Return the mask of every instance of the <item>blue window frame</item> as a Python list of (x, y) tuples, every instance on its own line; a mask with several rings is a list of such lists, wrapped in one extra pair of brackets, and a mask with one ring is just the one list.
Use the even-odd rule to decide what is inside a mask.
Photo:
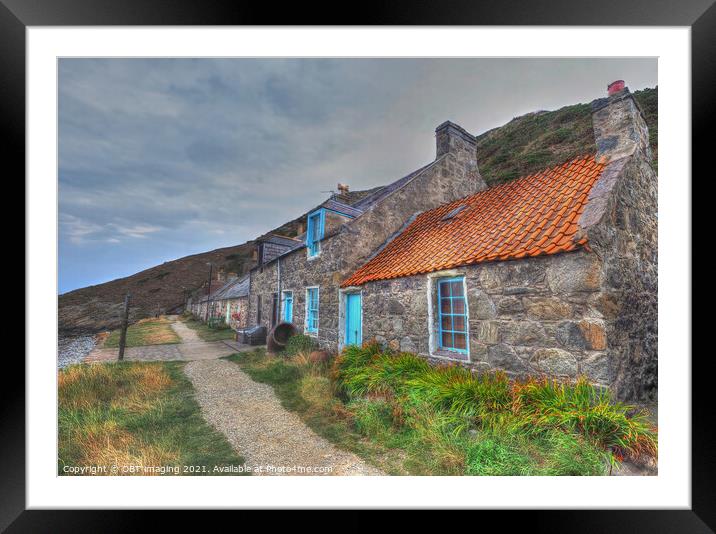
[(283, 301), (284, 299), (283, 308), (283, 321), (289, 323), (293, 321), (293, 291), (283, 291)]
[(308, 249), (308, 253), (309, 257), (317, 255), (320, 251), (320, 242), (324, 235), (325, 216), (325, 212), (322, 208), (308, 215), (307, 220), (306, 245)]
[(319, 288), (306, 288), (306, 332), (317, 333), (319, 325)]
[(438, 311), (439, 345), (441, 349), (463, 353), (467, 353), (468, 344), (467, 321), (467, 304), (465, 296), (463, 277), (438, 279)]

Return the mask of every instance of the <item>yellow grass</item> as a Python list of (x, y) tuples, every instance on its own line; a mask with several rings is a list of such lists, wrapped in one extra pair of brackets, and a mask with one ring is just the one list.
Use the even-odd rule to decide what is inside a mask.
[[(183, 364), (178, 362), (116, 362), (69, 366), (58, 373), (59, 419), (59, 445), (58, 474), (113, 475), (156, 475), (171, 469), (167, 474), (183, 474), (181, 466), (203, 465), (208, 467), (243, 463), (242, 459), (235, 454), (225, 437), (208, 426), (201, 416), (199, 407), (194, 398), (191, 384), (182, 372)], [(95, 471), (76, 473), (65, 470), (85, 466), (103, 466)]]
[[(126, 346), (130, 347), (150, 345), (173, 344), (180, 343), (181, 339), (171, 327), (171, 321), (164, 316), (156, 318), (149, 318), (143, 319), (129, 326), (127, 333)], [(104, 340), (104, 346), (110, 348), (119, 347), (120, 330), (115, 330)]]

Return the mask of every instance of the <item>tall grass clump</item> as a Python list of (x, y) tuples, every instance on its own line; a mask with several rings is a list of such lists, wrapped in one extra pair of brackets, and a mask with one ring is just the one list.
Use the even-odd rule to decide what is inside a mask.
[(458, 416), (482, 419), (488, 417), (496, 412), (503, 412), (510, 409), (512, 401), (509, 381), (504, 373), (492, 373), (476, 374), (460, 366), (452, 365), (432, 368), (410, 379), (407, 384), (410, 394), (420, 399), (452, 414)]
[(635, 412), (633, 407), (614, 401), (608, 390), (594, 387), (582, 376), (573, 383), (560, 383), (554, 380), (543, 379), (539, 380), (532, 379), (520, 384), (516, 384), (513, 390), (513, 409), (524, 420), (526, 428), (538, 429), (543, 428), (558, 428), (580, 432), (588, 439), (605, 449), (613, 451), (618, 458), (627, 457), (634, 459), (654, 458), (657, 454), (657, 435), (643, 412)]

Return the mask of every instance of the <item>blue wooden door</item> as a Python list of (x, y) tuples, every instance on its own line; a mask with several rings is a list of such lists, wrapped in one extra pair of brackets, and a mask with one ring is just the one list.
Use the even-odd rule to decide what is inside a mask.
[(346, 345), (360, 345), (362, 341), (361, 307), (362, 306), (361, 297), (359, 293), (346, 294), (346, 315), (345, 319), (346, 323), (345, 342)]

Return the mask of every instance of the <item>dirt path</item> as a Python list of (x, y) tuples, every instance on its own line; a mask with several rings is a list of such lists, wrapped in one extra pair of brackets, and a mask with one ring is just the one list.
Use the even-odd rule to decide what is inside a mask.
[[(161, 361), (184, 360), (190, 361), (199, 360), (213, 360), (243, 350), (244, 346), (235, 343), (231, 344), (220, 341), (208, 342), (201, 340), (193, 329), (187, 327), (182, 321), (174, 320), (170, 326), (181, 337), (181, 343), (175, 344), (151, 345), (125, 348), (125, 359), (129, 361)], [(118, 360), (118, 348), (110, 348), (98, 347), (93, 350), (84, 358), (84, 362), (111, 361)]]
[(282, 407), (270, 386), (255, 382), (235, 364), (225, 360), (204, 360), (189, 362), (184, 369), (193, 384), (204, 418), (217, 429), (226, 435), (233, 447), (245, 458), (247, 463), (256, 475), (384, 475), (381, 471), (367, 464), (354, 454), (338, 449), (308, 428), (298, 416)]

